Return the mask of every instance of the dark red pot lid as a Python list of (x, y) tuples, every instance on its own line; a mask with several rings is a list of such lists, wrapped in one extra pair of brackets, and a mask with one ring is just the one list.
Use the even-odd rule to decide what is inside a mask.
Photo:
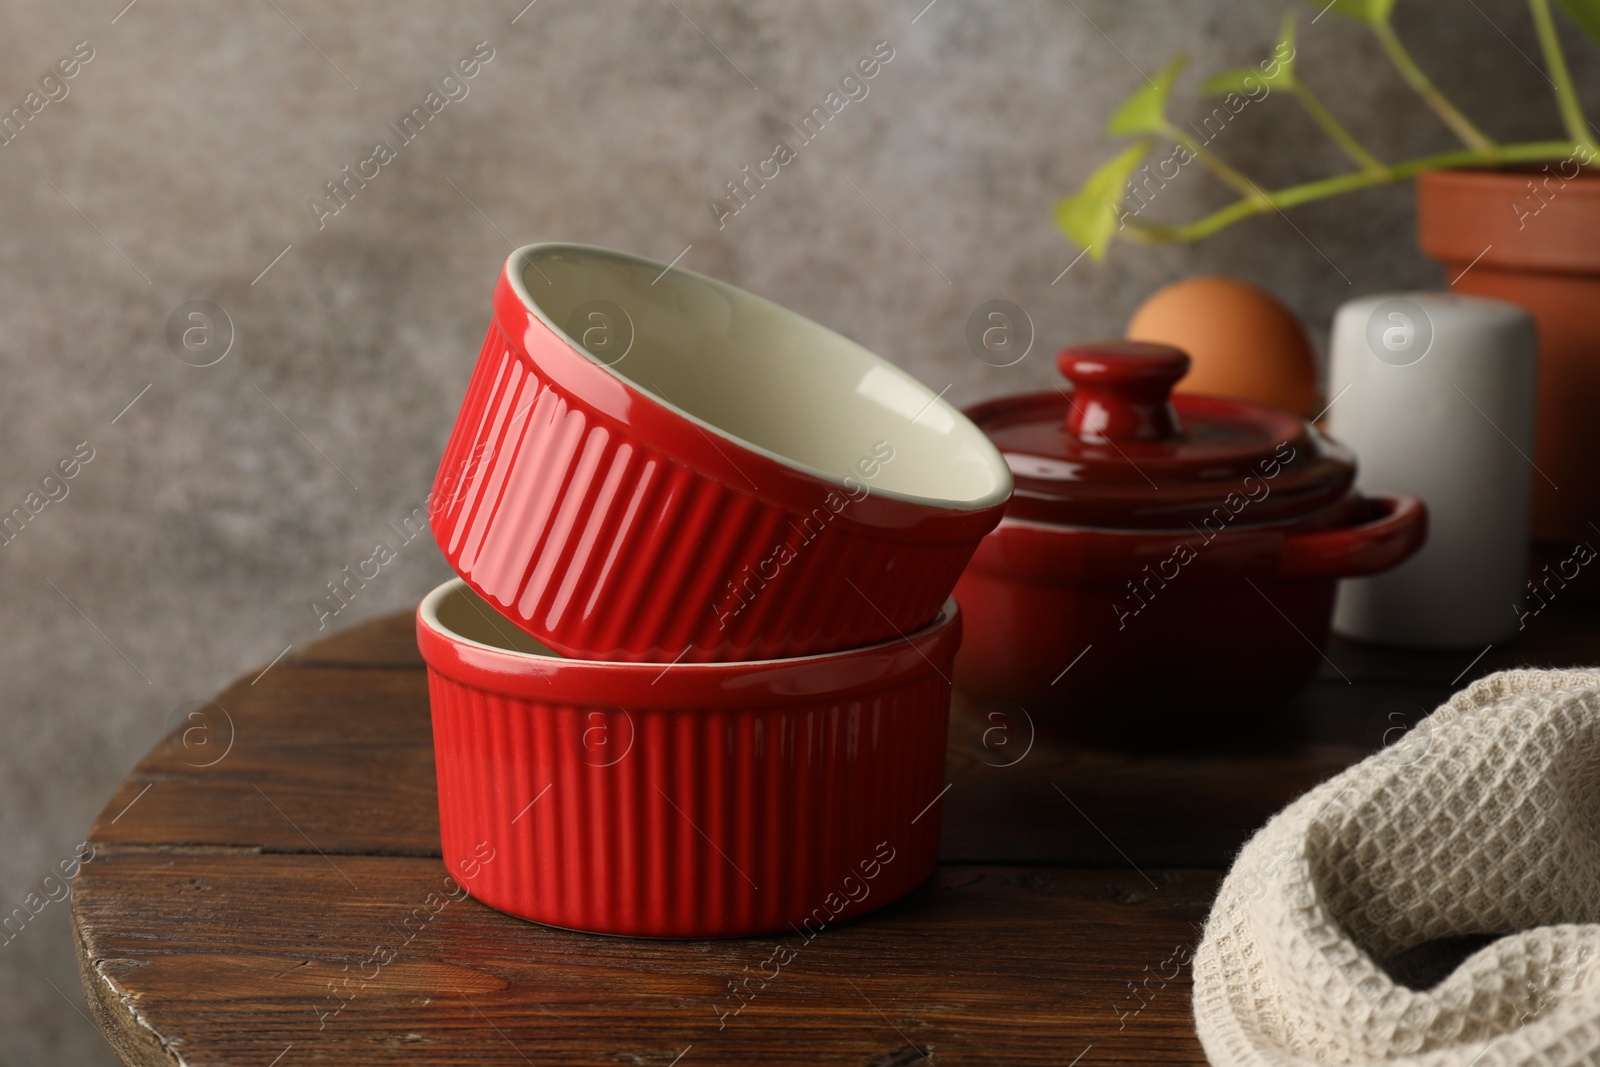
[(1356, 472), (1352, 455), (1294, 414), (1256, 404), (1213, 396), (1172, 395), (1172, 389), (1190, 368), (1189, 356), (1172, 346), (1126, 341), (1106, 341), (1066, 348), (1057, 358), (1058, 368), (1076, 387), (991, 400), (964, 412), (1000, 447), (1017, 485), (1006, 516), (1063, 525), (1144, 529), (1241, 523), (1258, 524), (1301, 517), (1331, 504), (1346, 495)]

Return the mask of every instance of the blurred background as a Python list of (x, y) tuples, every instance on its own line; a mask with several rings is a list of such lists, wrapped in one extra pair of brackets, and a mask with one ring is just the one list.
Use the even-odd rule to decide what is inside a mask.
[[(374, 615), (409, 609), (449, 571), (427, 538), (414, 540), (333, 619), (311, 604), (423, 502), (482, 338), (496, 271), (516, 244), (563, 239), (618, 247), (728, 280), (798, 310), (884, 354), (960, 404), (1046, 385), (1062, 344), (1117, 333), (1151, 289), (1189, 273), (1224, 273), (1267, 287), (1303, 317), (1321, 349), (1334, 307), (1361, 292), (1440, 285), (1440, 270), (1416, 252), (1412, 186), (1400, 185), (1245, 223), (1195, 247), (1115, 247), (1107, 264), (1081, 259), (1052, 223), (1052, 206), (1113, 150), (1102, 128), (1112, 108), (1182, 49), (1202, 73), (1256, 62), (1270, 53), (1286, 0), (1106, 0), (819, 2), (497, 0), (489, 3), (125, 0), (18, 3), (0, 2), (0, 108), (26, 107), (28, 119), (0, 151), (0, 512), (23, 505), (61, 459), (93, 455), (0, 551), (0, 913), (11, 914), (76, 848), (117, 782), (194, 702), (327, 634)], [(1521, 0), (1400, 3), (1395, 23), (1426, 70), (1490, 135), (1524, 139), (1561, 134)], [(67, 901), (52, 902), (0, 947), (0, 1065), (116, 1063), (82, 1008)], [(1449, 131), (1418, 106), (1361, 27), (1302, 5), (1298, 71), (1383, 158), (1450, 149)], [(1245, 109), (1211, 147), (1267, 187), (1341, 170), (1337, 152), (1284, 94)], [(735, 217), (711, 209), (745, 165), (756, 166), (878, 41), (893, 50), (878, 76)], [(1004, 369), (975, 358), (964, 337), (973, 309), (999, 298), (1023, 307), (1037, 330), (1030, 356)], [(1196, 166), (1164, 189), (1151, 215), (1187, 220), (1232, 198)], [(390, 129), (475, 49), (481, 66), (408, 143)], [(209, 301), (224, 313), (204, 360), (169, 342), (169, 321), (190, 301)], [(334, 212), (324, 184), (369, 158), (380, 139), (396, 153)], [(33, 113), (42, 76), (76, 53), (79, 70)], [(1572, 48), (1580, 94), (1600, 93), (1592, 49)], [(1189, 79), (1173, 117), (1201, 114)]]

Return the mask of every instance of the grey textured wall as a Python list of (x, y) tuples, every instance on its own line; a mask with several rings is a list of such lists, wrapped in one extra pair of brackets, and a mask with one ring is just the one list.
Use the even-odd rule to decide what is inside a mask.
[[(1107, 268), (1084, 261), (1052, 285), (1075, 253), (1050, 224), (1051, 204), (1110, 149), (1099, 130), (1111, 106), (1182, 47), (1204, 72), (1266, 55), (1285, 0), (938, 1), (912, 22), (925, 1), (792, 3), (717, 0), (537, 1), (512, 22), (524, 0), (464, 3), (150, 0), (0, 4), (0, 105), (9, 110), (80, 40), (95, 54), (0, 156), (0, 511), (22, 503), (48, 470), (87, 441), (94, 457), (0, 554), (0, 912), (14, 908), (75, 846), (116, 782), (171, 724), (174, 709), (319, 636), (309, 599), (423, 499), (482, 336), (491, 284), (512, 243), (561, 238), (622, 247), (683, 265), (750, 287), (857, 338), (963, 402), (1042, 385), (1061, 342), (1114, 333), (1148, 289), (1191, 272), (1231, 273), (1272, 287), (1322, 333), (1336, 303), (1354, 293), (1437, 282), (1437, 271), (1414, 253), (1410, 189), (1388, 189), (1244, 225), (1198, 248), (1118, 249)], [(1399, 21), (1421, 60), (1492, 134), (1556, 134), (1525, 13), (1517, 0), (1412, 3)], [(80, 1015), (66, 904), (55, 903), (0, 950), (0, 1065), (114, 1062)], [(1301, 69), (1383, 156), (1448, 147), (1446, 131), (1419, 109), (1356, 27), (1302, 5)], [(882, 74), (755, 201), (719, 231), (707, 204), (880, 39), (896, 50)], [(1324, 173), (1341, 162), (1288, 100), (1271, 99), (1244, 112), (1216, 147), (1265, 183)], [(307, 202), (373, 145), (475, 42), (489, 41), (494, 59), (341, 212), (318, 222)], [(993, 297), (1024, 305), (1040, 331), (1034, 355), (1003, 371), (972, 358), (962, 339), (968, 313)], [(214, 300), (232, 317), (235, 342), (222, 362), (200, 369), (177, 360), (164, 339), (169, 314), (187, 299)], [(416, 541), (334, 624), (410, 607), (447, 572), (431, 544)], [(1225, 200), (1198, 168), (1189, 168), (1155, 211), (1182, 218)], [(1578, 70), (1590, 102), (1600, 98), (1600, 67), (1585, 53)]]

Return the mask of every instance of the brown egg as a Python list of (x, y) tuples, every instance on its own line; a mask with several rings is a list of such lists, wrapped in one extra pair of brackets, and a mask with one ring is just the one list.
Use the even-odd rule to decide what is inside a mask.
[(1303, 326), (1290, 310), (1270, 294), (1254, 286), (1224, 277), (1196, 277), (1168, 285), (1149, 296), (1135, 312), (1126, 330), (1128, 339), (1167, 343), (1186, 350), (1194, 361), (1190, 372), (1180, 383), (1177, 392), (1226, 396), (1279, 407), (1304, 416), (1314, 413), (1317, 397), (1317, 371), (1311, 344)]

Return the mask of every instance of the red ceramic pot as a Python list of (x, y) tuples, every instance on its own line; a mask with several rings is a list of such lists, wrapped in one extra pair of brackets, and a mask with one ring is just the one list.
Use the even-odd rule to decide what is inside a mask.
[(995, 400), (970, 408), (968, 414), (994, 438), (1018, 480), (1007, 519), (982, 543), (956, 589), (967, 620), (967, 637), (956, 663), (956, 683), (983, 711), (998, 701), (1021, 706), (1040, 731), (1098, 743), (1148, 745), (1187, 743), (1236, 732), (1303, 686), (1322, 664), (1337, 579), (1387, 571), (1420, 549), (1426, 534), (1426, 509), (1412, 497), (1361, 497), (1350, 490), (1356, 469), (1348, 453), (1297, 416), (1262, 406), (1210, 396), (1168, 395), (1188, 367), (1188, 356), (1168, 346), (1112, 341), (1063, 351), (1058, 364), (1077, 389)]
[(953, 600), (926, 629), (889, 643), (825, 656), (718, 664), (630, 664), (562, 659), (512, 627), (458, 580), (432, 591), (419, 607), (416, 633), (429, 672), (444, 862), (472, 895), (501, 911), (554, 926), (613, 934), (695, 937), (815, 930), (898, 899), (926, 879), (937, 861), (953, 656), (962, 630)]
[(458, 574), (521, 628), (561, 654), (590, 659), (694, 662), (789, 657), (868, 645), (919, 629), (936, 617), (980, 539), (999, 521), (1012, 484), (1004, 462), (985, 436), (931, 390), (853, 342), (772, 303), (697, 274), (619, 253), (573, 245), (533, 245), (511, 255), (495, 292), (493, 321), (435, 483), (435, 538)]

